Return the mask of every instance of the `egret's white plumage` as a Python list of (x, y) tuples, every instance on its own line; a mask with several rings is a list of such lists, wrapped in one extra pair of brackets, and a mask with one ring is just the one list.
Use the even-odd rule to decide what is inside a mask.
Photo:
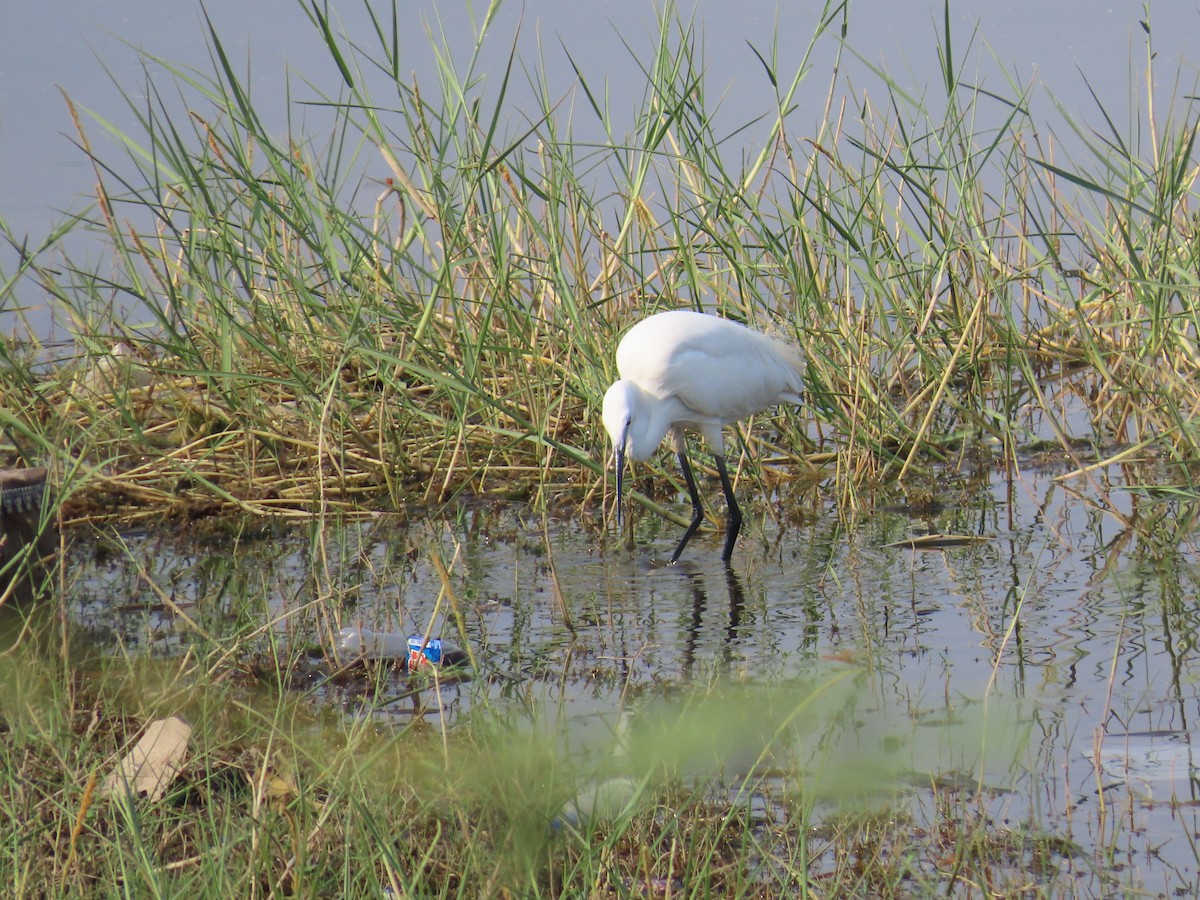
[(703, 519), (703, 512), (685, 451), (684, 428), (699, 432), (712, 448), (729, 509), (723, 560), (730, 560), (742, 518), (725, 467), (722, 429), (726, 425), (780, 403), (801, 403), (803, 360), (798, 348), (731, 321), (695, 311), (679, 310), (654, 314), (633, 326), (619, 344), (616, 357), (620, 379), (610, 387), (603, 400), (603, 422), (616, 450), (618, 510), (625, 455), (639, 461), (649, 458), (670, 431), (693, 505), (693, 519), (671, 559), (675, 562)]

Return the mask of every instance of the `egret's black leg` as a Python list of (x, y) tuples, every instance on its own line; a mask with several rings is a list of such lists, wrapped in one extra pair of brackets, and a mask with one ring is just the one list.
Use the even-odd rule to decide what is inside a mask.
[(693, 508), (693, 518), (672, 556), (670, 562), (676, 562), (690, 539), (702, 524), (704, 517), (703, 510), (691, 468), (686, 453), (682, 449), (677, 454), (680, 466), (689, 494)]
[(728, 508), (725, 543), (722, 555), (722, 561), (727, 564), (730, 562), (735, 543), (739, 534), (742, 521), (742, 514), (734, 493), (726, 467), (724, 457), (716, 454), (715, 460)]

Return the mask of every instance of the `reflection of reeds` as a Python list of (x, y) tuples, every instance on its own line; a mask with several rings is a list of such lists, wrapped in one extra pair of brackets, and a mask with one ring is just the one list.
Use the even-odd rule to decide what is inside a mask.
[[(940, 97), (916, 97), (881, 75), (879, 104), (864, 99), (853, 117), (831, 108), (815, 130), (792, 117), (800, 77), (780, 71), (776, 51), (762, 52), (766, 115), (745, 125), (759, 155), (742, 158), (726, 149), (707, 98), (697, 29), (667, 13), (651, 56), (638, 60), (648, 84), (628, 134), (614, 128), (599, 87), (580, 71), (574, 116), (587, 116), (603, 138), (583, 144), (549, 88), (531, 120), (509, 108), (474, 56), (459, 70), (444, 47), (435, 91), (397, 78), (394, 97), (375, 102), (360, 71), (404, 71), (384, 22), (376, 45), (343, 42), (320, 10), (308, 8), (342, 77), (326, 104), (334, 128), (328, 154), (307, 136), (267, 132), (215, 32), (212, 76), (174, 71), (188, 96), (205, 98), (183, 113), (153, 85), (153, 103), (128, 95), (145, 133), (118, 135), (132, 153), (122, 164), (95, 159), (100, 222), (117, 261), (106, 274), (44, 266), (32, 251), (26, 266), (74, 322), (81, 359), (35, 382), (16, 345), (0, 337), (0, 394), (16, 425), (46, 445), (69, 444), (94, 474), (71, 493), (91, 513), (140, 505), (189, 517), (229, 508), (285, 514), (435, 501), (469, 490), (542, 500), (553, 493), (587, 500), (602, 495), (605, 440), (596, 416), (622, 330), (652, 308), (699, 305), (801, 343), (808, 361), (808, 411), (786, 413), (771, 427), (744, 427), (739, 476), (761, 478), (758, 460), (773, 457), (772, 478), (826, 463), (839, 502), (859, 505), (861, 486), (931, 468), (966, 452), (1014, 465), (1028, 435), (1053, 437), (1070, 456), (1079, 437), (1091, 448), (1147, 440), (1146, 449), (1185, 457), (1197, 449), (1199, 280), (1193, 207), (1195, 112), (1148, 122), (1149, 148), (1114, 131), (1100, 140), (1080, 126), (1096, 171), (1056, 158), (1027, 112), (1030, 87), (1012, 84), (1007, 97), (960, 82), (949, 58)], [(359, 179), (340, 150), (361, 143), (371, 149), (366, 169), (380, 181), (363, 209), (347, 184)], [(134, 330), (110, 296), (132, 297), (144, 307), (146, 326)], [(92, 152), (86, 127), (76, 116), (81, 145)], [(1062, 422), (1064, 407), (1081, 410), (1075, 422)]]
[(47, 469), (40, 468), (0, 469), (0, 604), (13, 597), (19, 602), (31, 599), (35, 590), (30, 579), (30, 570), (56, 551), (58, 542), (54, 527), (48, 523), (43, 513), (43, 500), (46, 490)]

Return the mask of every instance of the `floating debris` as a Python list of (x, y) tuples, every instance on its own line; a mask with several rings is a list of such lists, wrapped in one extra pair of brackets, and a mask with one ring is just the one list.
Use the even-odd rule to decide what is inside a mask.
[(57, 528), (41, 514), (47, 495), (47, 469), (39, 467), (0, 469), (0, 574), (0, 605), (9, 597), (15, 597), (19, 603), (31, 600), (35, 592), (29, 579), (30, 567), (20, 565), (19, 557), (32, 555), (36, 561), (52, 556), (57, 552), (59, 542)]
[(461, 665), (467, 661), (467, 654), (455, 645), (433, 637), (426, 641), (422, 635), (404, 636), (398, 633), (379, 632), (359, 627), (347, 627), (340, 630), (337, 648), (339, 656), (351, 660), (357, 659), (374, 661), (389, 660), (403, 660), (410, 671), (426, 666), (450, 666)]
[(340, 656), (352, 659), (358, 658), (374, 660), (397, 659), (406, 659), (409, 652), (407, 637), (399, 634), (375, 631), (358, 627), (347, 627), (340, 630), (337, 649)]
[(18, 469), (0, 469), (0, 512), (6, 516), (22, 514), (27, 515), (38, 512), (42, 505), (48, 471), (43, 466)]
[(192, 728), (185, 720), (177, 716), (151, 721), (141, 737), (105, 781), (100, 790), (101, 796), (119, 795), (127, 790), (132, 797), (146, 796), (151, 802), (160, 799), (179, 773), (187, 755)]
[(988, 536), (954, 535), (940, 534), (925, 534), (911, 537), (882, 545), (884, 549), (899, 548), (906, 548), (916, 550), (935, 550), (979, 544), (993, 540)]

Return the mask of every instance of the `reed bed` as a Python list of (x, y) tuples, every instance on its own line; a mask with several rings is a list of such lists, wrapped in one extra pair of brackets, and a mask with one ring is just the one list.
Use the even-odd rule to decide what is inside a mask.
[[(103, 125), (67, 103), (96, 178), (96, 205), (74, 226), (102, 230), (114, 260), (103, 272), (61, 263), (53, 236), (2, 283), (5, 296), (33, 278), (74, 340), (69, 356), (50, 363), (36, 333), (8, 334), (0, 347), (0, 397), (12, 446), (58, 467), (81, 514), (242, 510), (276, 516), (437, 503), (466, 491), (593, 504), (601, 495), (606, 448), (597, 413), (621, 331), (650, 310), (691, 305), (745, 321), (796, 340), (808, 358), (808, 406), (742, 432), (741, 477), (755, 477), (765, 455), (783, 472), (820, 476), (841, 506), (870, 506), (869, 485), (900, 479), (982, 447), (1011, 467), (1033, 408), (1066, 445), (1080, 437), (1102, 450), (1133, 442), (1172, 459), (1193, 455), (1196, 400), (1195, 112), (1146, 118), (1141, 147), (1116, 130), (1098, 134), (1067, 120), (1090, 151), (1089, 166), (1057, 160), (1026, 113), (1028, 88), (1014, 83), (1008, 98), (963, 82), (946, 32), (943, 93), (921, 102), (892, 82), (856, 109), (832, 102), (816, 132), (796, 130), (793, 96), (804, 72), (780, 72), (774, 52), (763, 52), (764, 112), (747, 123), (762, 150), (735, 165), (712, 121), (695, 25), (666, 11), (632, 131), (613, 133), (600, 88), (579, 71), (574, 112), (609, 129), (600, 145), (577, 145), (569, 116), (539, 69), (529, 75), (543, 101), (529, 125), (506, 105), (506, 84), (523, 75), (441, 67), (432, 86), (402, 77), (394, 39), (400, 11), (375, 19), (375, 44), (350, 43), (320, 11), (307, 9), (342, 77), (318, 102), (332, 121), (327, 134), (269, 133), (215, 30), (209, 75), (169, 68), (174, 85), (150, 81), (150, 102), (128, 99), (143, 132), (116, 134), (126, 158), (102, 158), (89, 135)], [(1055, 424), (1064, 391), (1084, 403), (1090, 432)], [(367, 94), (367, 70), (392, 75), (394, 92), (380, 99)], [(830, 39), (845, 10), (832, 6), (812, 42)]]

